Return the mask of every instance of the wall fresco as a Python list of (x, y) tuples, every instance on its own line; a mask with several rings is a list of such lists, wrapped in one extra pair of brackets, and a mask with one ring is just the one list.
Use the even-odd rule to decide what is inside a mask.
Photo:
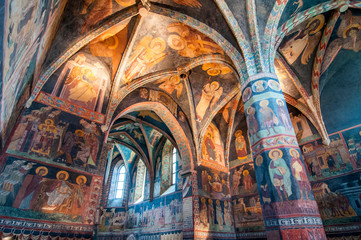
[(16, 103), (19, 99), (25, 87), (32, 79), (32, 74), (34, 73), (39, 46), (44, 41), (46, 41), (48, 36), (44, 36), (44, 32), (48, 31), (52, 28), (48, 22), (53, 14), (60, 15), (66, 1), (43, 1), (33, 0), (28, 2), (18, 1), (6, 1), (5, 5), (3, 42), (2, 73), (3, 78), (2, 91), (1, 121), (0, 130), (4, 129)]
[(206, 166), (224, 171), (226, 170), (225, 166), (224, 151), (223, 141), (222, 140), (219, 131), (216, 126), (212, 123), (210, 123), (209, 127), (208, 127), (203, 139), (202, 144), (202, 153), (201, 164)]
[(234, 223), (232, 211), (232, 203), (228, 201), (224, 201), (216, 199), (201, 197), (200, 200), (200, 225), (197, 226), (197, 230), (201, 230), (221, 232), (234, 232)]
[(99, 162), (100, 149), (103, 136), (98, 124), (79, 118), (75, 118), (71, 115), (41, 104), (34, 104), (32, 108), (25, 111), (17, 127), (8, 147), (7, 152), (15, 155), (62, 166), (67, 166), (95, 173), (105, 170), (98, 167), (104, 165)]
[(15, 157), (8, 157), (0, 178), (1, 194), (1, 201), (0, 214), (11, 217), (38, 219), (53, 221), (70, 222), (86, 224), (93, 224), (95, 215), (94, 214), (98, 199), (100, 195), (101, 178), (88, 175), (60, 169), (49, 165), (40, 164), (40, 163), (22, 159)]
[(304, 157), (309, 179), (311, 180), (318, 180), (327, 178), (345, 173), (353, 170), (353, 164), (348, 151), (341, 136), (338, 134), (330, 136), (331, 144), (328, 146), (323, 145), (321, 140), (317, 140), (306, 144), (301, 145), (302, 153)]

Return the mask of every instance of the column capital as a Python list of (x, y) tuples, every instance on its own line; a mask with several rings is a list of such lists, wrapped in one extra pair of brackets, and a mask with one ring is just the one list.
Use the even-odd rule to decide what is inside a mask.
[(263, 73), (258, 73), (254, 75), (249, 76), (247, 80), (242, 84), (241, 88), (242, 92), (246, 86), (251, 82), (258, 79), (265, 78), (269, 78), (278, 79), (277, 75), (275, 73), (265, 72), (261, 72)]

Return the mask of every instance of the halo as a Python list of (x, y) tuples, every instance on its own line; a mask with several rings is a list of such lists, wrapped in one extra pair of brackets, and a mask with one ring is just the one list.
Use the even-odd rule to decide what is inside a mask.
[(255, 161), (257, 166), (259, 167), (262, 165), (263, 161), (263, 158), (260, 154), (258, 157), (257, 155), (256, 161)]
[(65, 176), (64, 182), (65, 181), (69, 178), (69, 173), (65, 171), (59, 171), (56, 175), (56, 177), (59, 181), (59, 178), (60, 174), (64, 174)]
[[(283, 106), (284, 106), (284, 102), (280, 99), (277, 99), (276, 101), (278, 105)], [(280, 103), (280, 104), (279, 105), (279, 103)]]
[(46, 176), (48, 173), (48, 169), (46, 167), (42, 166), (41, 166), (37, 168), (35, 172), (37, 173), (35, 174), (38, 174), (40, 170), (44, 170), (46, 172), (41, 176)]
[(45, 122), (46, 125), (54, 125), (54, 121), (50, 119), (46, 119)]
[(269, 102), (268, 100), (263, 100), (258, 104), (262, 107), (268, 106)]
[[(165, 50), (166, 46), (165, 41), (161, 38), (157, 37), (159, 38), (155, 38), (151, 41), (150, 46), (150, 47), (154, 52), (158, 54), (163, 52)], [(154, 50), (155, 45), (156, 46), (158, 45), (160, 46), (159, 49)]]
[(247, 113), (248, 114), (250, 115), (251, 113), (249, 112), (253, 111), (254, 108), (250, 106), (249, 108), (248, 106)]
[[(181, 80), (179, 76), (178, 75), (174, 75), (169, 78), (171, 79), (169, 80), (174, 81), (174, 84), (178, 84)], [(174, 80), (175, 78), (175, 81)]]
[(186, 47), (186, 43), (184, 39), (181, 36), (174, 34), (169, 35), (169, 36), (167, 41), (169, 46), (173, 49), (178, 51), (184, 49)]
[(213, 200), (212, 199), (208, 199), (208, 201), (211, 205), (213, 202)]
[(289, 150), (290, 155), (293, 156), (293, 154), (291, 153), (296, 152), (297, 157), (299, 157), (299, 153), (296, 149), (292, 148)]
[(361, 26), (358, 24), (352, 24), (348, 26), (347, 27), (343, 32), (343, 38), (347, 38), (348, 37), (347, 35), (351, 29), (357, 28), (358, 30), (361, 29)]
[(214, 85), (217, 87), (214, 89), (218, 89), (219, 87), (219, 83), (215, 81), (213, 81), (210, 85), (210, 86)]
[(325, 20), (324, 15), (320, 14), (321, 15), (318, 15), (311, 19), (306, 26), (306, 29), (309, 28), (310, 25), (315, 21), (319, 20), (320, 23), (319, 24), (316, 29), (309, 31), (309, 34), (314, 34), (321, 30), (322, 26), (323, 27)]
[[(117, 48), (119, 44), (119, 40), (117, 36), (109, 34), (106, 34), (104, 37), (103, 43), (104, 42), (105, 42), (108, 48), (111, 49), (115, 49)], [(114, 42), (113, 44), (109, 44), (109, 41), (107, 41), (111, 38), (112, 38)]]
[(204, 202), (206, 201), (204, 197), (202, 197), (201, 200), (202, 203), (206, 203)]
[(248, 170), (244, 170), (243, 172), (243, 176), (246, 176), (244, 175), (249, 174), (249, 171)]
[(78, 136), (83, 137), (84, 136), (84, 132), (81, 130), (79, 129), (75, 131), (75, 134)]
[(87, 181), (87, 178), (83, 175), (81, 175), (77, 177), (76, 180), (77, 184), (81, 185), (80, 184), (80, 179), (83, 179), (84, 185)]
[(279, 149), (274, 149), (269, 152), (269, 157), (272, 159), (274, 159), (273, 154), (275, 152), (279, 152), (280, 156), (279, 157), (280, 159), (283, 155), (283, 152)]
[(242, 130), (237, 130), (235, 133), (235, 137), (237, 137), (241, 135), (242, 135), (243, 131), (242, 133)]
[(217, 205), (221, 204), (220, 203), (220, 201), (218, 200), (216, 200)]

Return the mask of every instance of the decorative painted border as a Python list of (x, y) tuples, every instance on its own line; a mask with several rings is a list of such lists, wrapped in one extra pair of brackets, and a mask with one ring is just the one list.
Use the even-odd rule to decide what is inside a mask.
[(238, 44), (240, 47), (244, 56), (246, 65), (250, 75), (255, 74), (257, 72), (255, 64), (255, 59), (251, 47), (246, 39), (244, 34), (237, 21), (232, 12), (229, 8), (227, 4), (224, 0), (214, 0), (222, 14), (226, 20), (233, 33), (234, 34)]
[(69, 102), (65, 100), (47, 93), (40, 91), (39, 95), (36, 97), (35, 101), (44, 104), (58, 109), (63, 111), (86, 119), (92, 121), (102, 124), (105, 122), (105, 115), (102, 114), (79, 106)]

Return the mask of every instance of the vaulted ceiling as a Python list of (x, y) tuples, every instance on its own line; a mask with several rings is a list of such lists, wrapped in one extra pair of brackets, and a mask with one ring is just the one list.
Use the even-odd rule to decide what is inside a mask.
[[(118, 0), (52, 1), (48, 3), (36, 0), (26, 1), (6, 1), (2, 9), (4, 14), (2, 82), (1, 135), (5, 141), (12, 127), (9, 123), (14, 121), (24, 105), (31, 108), (33, 101), (57, 108), (59, 99), (64, 99), (87, 110), (88, 120), (96, 121), (107, 135), (109, 141), (119, 144), (119, 152), (126, 145), (134, 155), (129, 154), (130, 163), (135, 154), (153, 166), (153, 158), (158, 144), (166, 138), (179, 148), (199, 155), (203, 137), (211, 123), (219, 129), (225, 146), (227, 159), (234, 132), (245, 122), (241, 96), (242, 85), (250, 76), (260, 72), (277, 72), (287, 103), (297, 109), (309, 119), (325, 142), (328, 142), (327, 129), (321, 115), (323, 108), (329, 108), (325, 101), (337, 91), (329, 85), (336, 79), (343, 78), (341, 70), (346, 66), (348, 77), (356, 76), (358, 67), (358, 52), (361, 48), (360, 32), (361, 26), (360, 1), (301, 0), (297, 1), (243, 0), (162, 0), (152, 1)], [(73, 110), (69, 106), (63, 110), (80, 117), (86, 116), (79, 109)], [(64, 80), (64, 75), (73, 72), (83, 77)], [(182, 136), (191, 139), (185, 148), (178, 139)], [(347, 59), (354, 60), (354, 66), (347, 63)]]

